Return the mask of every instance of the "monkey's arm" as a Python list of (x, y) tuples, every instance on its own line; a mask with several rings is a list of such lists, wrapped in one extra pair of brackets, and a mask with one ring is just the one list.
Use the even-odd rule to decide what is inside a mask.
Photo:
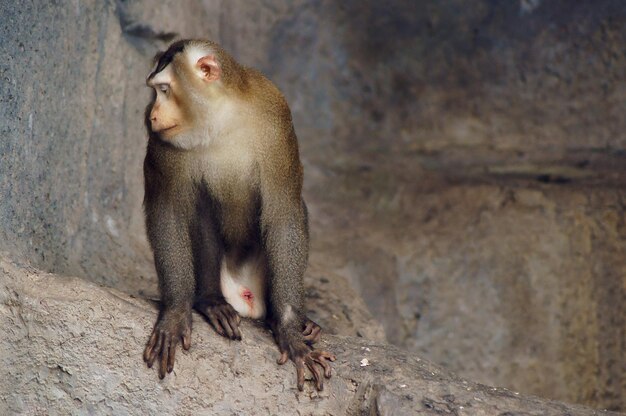
[(283, 365), (289, 358), (296, 364), (298, 389), (303, 391), (305, 366), (310, 370), (314, 377), (317, 390), (323, 390), (323, 377), (331, 377), (331, 367), (327, 360), (334, 361), (335, 356), (325, 351), (312, 350), (306, 343), (302, 329), (306, 319), (303, 309), (303, 277), (308, 255), (308, 230), (304, 205), (297, 190), (290, 199), (284, 191), (290, 189), (277, 187), (272, 189), (264, 188), (263, 196), (261, 222), (264, 241), (264, 248), (268, 259), (269, 271), (269, 320), (281, 353), (278, 363)]
[(173, 370), (176, 348), (180, 340), (184, 349), (189, 349), (191, 338), (191, 309), (194, 297), (195, 285), (191, 244), (185, 217), (182, 212), (183, 204), (161, 189), (154, 189), (155, 174), (146, 163), (146, 194), (144, 202), (146, 214), (146, 223), (149, 241), (153, 249), (161, 296), (161, 310), (151, 336), (144, 351), (144, 359), (150, 368), (158, 357), (159, 364), (159, 377), (164, 379), (165, 373)]

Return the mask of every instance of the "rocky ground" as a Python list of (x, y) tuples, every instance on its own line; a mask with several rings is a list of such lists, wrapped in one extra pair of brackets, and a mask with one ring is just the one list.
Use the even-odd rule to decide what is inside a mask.
[(295, 370), (291, 365), (277, 366), (278, 353), (269, 332), (258, 323), (243, 321), (243, 341), (233, 342), (219, 336), (198, 316), (194, 316), (192, 346), (188, 353), (178, 353), (175, 371), (160, 382), (154, 369), (147, 369), (140, 357), (156, 313), (154, 305), (144, 300), (79, 279), (44, 273), (30, 267), (21, 267), (1, 257), (2, 286), (0, 293), (0, 349), (2, 353), (3, 380), (0, 384), (0, 408), (3, 414), (201, 414), (403, 415), (414, 414), (499, 415), (608, 415), (613, 413), (526, 396), (505, 389), (489, 387), (461, 379), (438, 366), (387, 344), (355, 337), (325, 336), (320, 346), (337, 354), (333, 377), (326, 381), (323, 392), (318, 392), (309, 384), (299, 393), (295, 385)]

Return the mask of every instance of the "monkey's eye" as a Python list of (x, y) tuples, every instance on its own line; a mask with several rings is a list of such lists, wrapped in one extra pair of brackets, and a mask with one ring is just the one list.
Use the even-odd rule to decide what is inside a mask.
[(160, 91), (167, 94), (169, 90), (169, 86), (166, 84), (161, 84), (157, 85), (157, 87)]

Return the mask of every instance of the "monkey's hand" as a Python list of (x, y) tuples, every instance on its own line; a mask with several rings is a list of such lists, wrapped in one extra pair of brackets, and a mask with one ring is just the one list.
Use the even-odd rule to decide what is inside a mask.
[(326, 351), (313, 349), (304, 343), (296, 341), (290, 344), (285, 350), (281, 350), (281, 354), (277, 362), (280, 365), (285, 364), (290, 357), (296, 366), (297, 378), (297, 386), (300, 391), (303, 391), (305, 378), (305, 367), (309, 369), (313, 376), (316, 388), (319, 392), (323, 390), (323, 377), (330, 378), (332, 373), (329, 361), (336, 361), (335, 355)]
[(241, 340), (241, 333), (239, 329), (239, 326), (241, 319), (240, 317), (233, 307), (224, 300), (218, 299), (220, 300), (208, 300), (200, 301), (195, 307), (197, 311), (203, 315), (220, 335), (235, 340)]
[(182, 345), (185, 350), (190, 349), (191, 339), (191, 310), (185, 310), (181, 311), (174, 310), (161, 313), (158, 318), (144, 351), (144, 360), (150, 369), (158, 356), (159, 366), (159, 378), (164, 379), (166, 372), (171, 373), (174, 365), (176, 348), (179, 342), (182, 341)]
[(316, 343), (320, 341), (322, 328), (318, 324), (311, 320), (307, 316), (305, 323), (304, 328), (302, 333), (304, 337), (305, 342), (311, 345)]

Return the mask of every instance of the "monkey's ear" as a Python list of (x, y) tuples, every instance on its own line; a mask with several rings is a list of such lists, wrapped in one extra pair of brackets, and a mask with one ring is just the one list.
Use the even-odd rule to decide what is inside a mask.
[(210, 82), (219, 80), (221, 76), (221, 70), (216, 60), (214, 55), (207, 55), (197, 60), (197, 66), (200, 71), (202, 78), (206, 81)]

